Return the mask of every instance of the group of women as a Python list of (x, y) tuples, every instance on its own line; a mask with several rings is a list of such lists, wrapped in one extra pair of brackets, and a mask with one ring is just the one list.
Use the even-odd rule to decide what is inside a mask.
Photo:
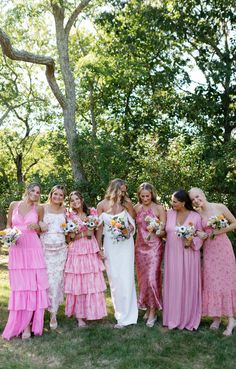
[[(10, 204), (7, 227), (17, 227), (21, 232), (19, 239), (9, 249), (9, 273), (11, 292), (9, 302), (9, 316), (2, 337), (6, 339), (21, 335), (22, 339), (31, 338), (31, 332), (39, 336), (43, 332), (45, 308), (50, 311), (50, 329), (57, 329), (57, 311), (66, 294), (65, 313), (68, 317), (75, 316), (79, 327), (87, 326), (87, 321), (101, 319), (107, 315), (104, 293), (106, 288), (103, 273), (106, 268), (116, 320), (115, 329), (138, 323), (138, 308), (145, 310), (144, 318), (148, 327), (153, 327), (157, 319), (157, 310), (163, 310), (163, 325), (170, 329), (198, 329), (202, 315), (214, 318), (210, 329), (218, 329), (223, 316), (228, 317), (228, 324), (223, 334), (227, 336), (231, 335), (236, 325), (234, 317), (236, 313), (236, 268), (234, 252), (226, 233), (236, 228), (236, 220), (232, 213), (222, 204), (209, 203), (201, 189), (193, 188), (188, 192), (181, 190), (176, 191), (171, 197), (171, 208), (166, 212), (163, 206), (158, 203), (154, 187), (148, 183), (141, 184), (138, 190), (138, 202), (134, 207), (128, 196), (126, 183), (119, 178), (110, 182), (104, 199), (98, 205), (99, 226), (95, 232), (88, 229), (84, 220), (93, 212), (87, 206), (80, 192), (74, 190), (69, 196), (69, 212), (64, 207), (65, 191), (63, 186), (54, 186), (49, 194), (49, 201), (43, 205), (38, 205), (41, 190), (39, 184), (29, 184), (24, 199)], [(219, 216), (227, 220), (227, 226), (219, 229), (210, 227), (208, 219), (214, 216)], [(65, 235), (62, 224), (71, 221), (77, 224), (77, 229)], [(182, 237), (175, 229), (193, 229), (191, 237)], [(138, 299), (136, 295), (134, 266), (136, 261), (138, 292)], [(164, 282), (162, 287), (161, 269), (164, 253)], [(201, 268), (200, 249), (203, 248), (203, 264)], [(137, 231), (134, 244), (134, 237), (137, 226)]]

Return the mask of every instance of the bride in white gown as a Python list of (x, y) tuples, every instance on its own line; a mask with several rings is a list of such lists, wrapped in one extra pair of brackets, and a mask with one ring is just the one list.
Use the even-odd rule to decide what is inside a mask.
[[(134, 277), (134, 243), (133, 236), (135, 229), (135, 223), (133, 218), (134, 212), (132, 204), (126, 193), (127, 189), (124, 181), (120, 179), (116, 179), (111, 181), (106, 193), (105, 199), (99, 203), (97, 208), (102, 224), (97, 232), (97, 238), (100, 248), (102, 247), (102, 233), (103, 235), (103, 242), (105, 262), (108, 277), (110, 286), (112, 300), (115, 312), (115, 317), (117, 321), (115, 328), (121, 328), (128, 325), (137, 323), (138, 313), (137, 301)], [(125, 236), (119, 236), (112, 224), (116, 223), (123, 224), (127, 231), (124, 231)]]

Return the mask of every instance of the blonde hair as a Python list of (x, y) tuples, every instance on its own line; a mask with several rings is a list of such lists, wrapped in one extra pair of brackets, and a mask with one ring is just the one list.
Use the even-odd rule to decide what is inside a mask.
[(197, 187), (192, 187), (188, 192), (190, 195), (191, 191), (197, 191), (201, 193), (204, 197), (205, 199), (206, 197), (206, 196), (203, 190)]
[[(126, 184), (124, 180), (117, 178), (111, 181), (110, 182), (105, 195), (105, 199), (109, 200), (113, 203), (114, 203), (118, 200), (119, 196), (120, 189), (122, 185), (126, 186)], [(125, 202), (125, 199), (123, 199), (123, 201), (120, 202), (123, 203)]]
[(156, 203), (156, 204), (158, 203), (157, 199), (157, 195), (155, 187), (152, 184), (145, 182), (141, 184), (138, 189), (137, 194), (138, 199), (139, 203), (142, 203), (141, 198), (141, 192), (142, 190), (146, 190), (151, 193), (151, 198), (152, 202)]
[(41, 186), (40, 184), (36, 182), (33, 182), (31, 183), (26, 186), (25, 193), (24, 191), (23, 197), (25, 197), (36, 187), (38, 187), (40, 190), (40, 194), (41, 192)]
[[(65, 187), (62, 185), (56, 185), (54, 186), (53, 186), (49, 193), (48, 197), (48, 201), (49, 203), (51, 202), (52, 194), (57, 190), (62, 190), (64, 197), (65, 199), (66, 194)], [(60, 205), (61, 206), (63, 205), (63, 201)]]

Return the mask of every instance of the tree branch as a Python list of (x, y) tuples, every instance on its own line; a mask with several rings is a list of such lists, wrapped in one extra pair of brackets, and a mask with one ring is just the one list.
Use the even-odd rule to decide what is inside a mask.
[(65, 32), (68, 38), (71, 29), (78, 16), (89, 3), (92, 0), (82, 0), (81, 2), (72, 13), (68, 20), (66, 25), (65, 28)]
[(54, 74), (55, 72), (55, 64), (54, 60), (50, 56), (36, 55), (32, 53), (28, 52), (24, 50), (18, 50), (13, 47), (10, 40), (9, 36), (0, 28), (0, 44), (2, 48), (3, 54), (10, 58), (10, 59), (15, 60), (24, 61), (30, 63), (44, 65), (46, 66), (46, 76), (50, 87), (54, 95), (63, 109), (66, 104), (65, 98), (58, 85)]

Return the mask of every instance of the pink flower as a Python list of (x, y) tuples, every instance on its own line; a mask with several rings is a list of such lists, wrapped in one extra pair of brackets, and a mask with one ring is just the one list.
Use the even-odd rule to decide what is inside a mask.
[(97, 216), (98, 216), (97, 209), (93, 208), (90, 208), (90, 215)]

